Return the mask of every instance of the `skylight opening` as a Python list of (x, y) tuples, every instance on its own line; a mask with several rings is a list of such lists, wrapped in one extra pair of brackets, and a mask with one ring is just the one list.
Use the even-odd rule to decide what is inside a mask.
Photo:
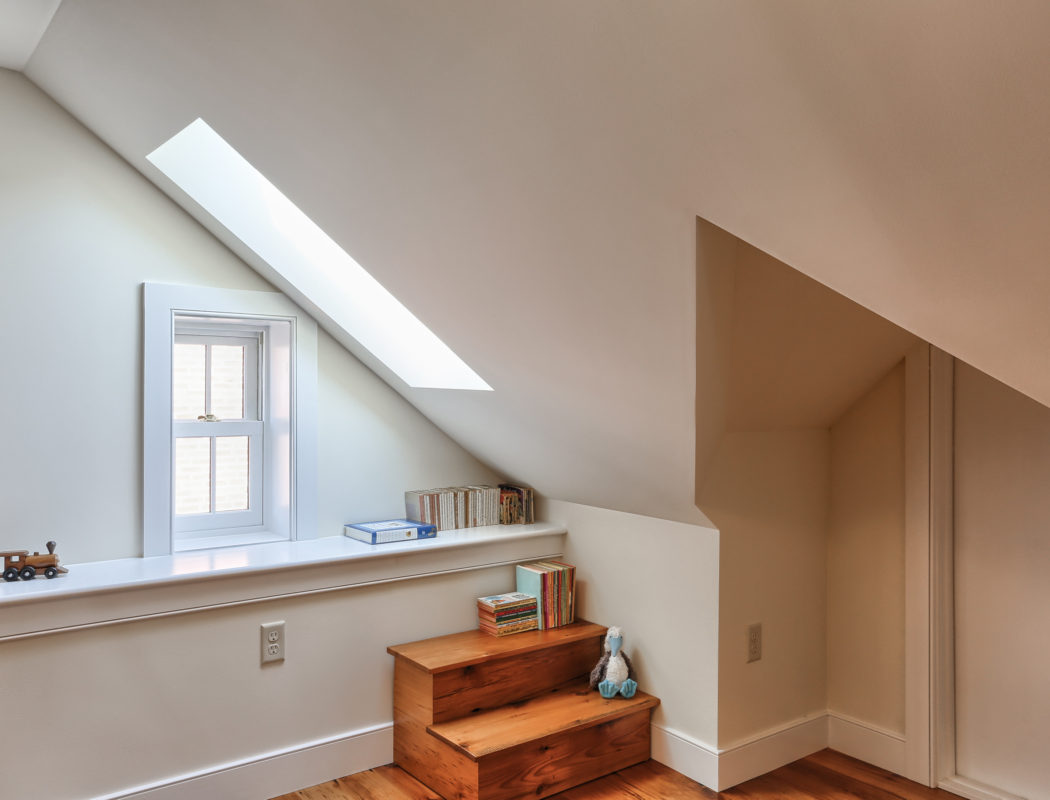
[(329, 317), (411, 387), (492, 391), (490, 386), (413, 314), (202, 119), (197, 119), (146, 157), (153, 164)]

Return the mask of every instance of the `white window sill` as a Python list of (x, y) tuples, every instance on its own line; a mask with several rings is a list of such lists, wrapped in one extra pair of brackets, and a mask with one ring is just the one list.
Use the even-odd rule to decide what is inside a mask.
[(495, 526), (441, 532), (436, 538), (371, 546), (344, 536), (180, 553), (173, 555), (68, 565), (69, 574), (49, 580), (41, 577), (32, 581), (0, 582), (0, 641), (203, 610), (298, 595), (318, 593), (559, 556), (563, 552), (565, 527), (539, 522), (531, 525)]

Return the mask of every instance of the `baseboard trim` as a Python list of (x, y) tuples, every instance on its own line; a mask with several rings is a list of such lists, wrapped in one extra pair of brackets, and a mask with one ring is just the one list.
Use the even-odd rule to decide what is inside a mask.
[(708, 745), (688, 735), (670, 728), (655, 724), (651, 725), (651, 757), (656, 761), (712, 789), (718, 786), (719, 755), (717, 751)]
[(906, 763), (906, 742), (903, 735), (890, 731), (833, 711), (828, 711), (828, 747), (852, 757), (898, 774), (904, 774)]
[(384, 723), (289, 747), (245, 759), (238, 760), (97, 797), (93, 800), (198, 800), (203, 797), (220, 797), (224, 800), (257, 800), (287, 793), (360, 771), (390, 763), (393, 759), (393, 723)]
[(682, 732), (656, 724), (652, 724), (652, 758), (713, 790), (721, 791), (827, 747), (827, 715), (822, 713), (816, 716), (799, 719), (740, 741), (726, 748), (718, 750)]
[(731, 787), (825, 748), (827, 744), (827, 715), (822, 713), (816, 716), (802, 718), (739, 742), (719, 751), (718, 785), (714, 788), (720, 791)]
[(956, 775), (951, 778), (942, 780), (938, 784), (938, 788), (951, 792), (969, 800), (1026, 800), (1020, 796), (1011, 794), (1000, 789)]

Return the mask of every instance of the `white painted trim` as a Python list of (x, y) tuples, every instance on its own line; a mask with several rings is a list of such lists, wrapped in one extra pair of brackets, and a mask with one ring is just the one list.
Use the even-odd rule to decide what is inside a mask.
[(1011, 794), (999, 789), (956, 775), (952, 778), (943, 780), (938, 783), (938, 787), (970, 800), (1026, 800), (1023, 797)]
[(10, 583), (0, 582), (0, 641), (36, 637), (68, 631), (202, 611), (295, 596), (301, 596), (558, 557), (564, 552), (565, 527), (540, 523), (520, 526), (493, 526), (444, 532), (432, 539), (371, 546), (343, 536), (184, 553), (173, 556), (71, 565), (69, 574), (54, 580)]
[(836, 712), (828, 711), (828, 747), (855, 758), (898, 774), (903, 774), (906, 758), (906, 740), (902, 734), (884, 729)]
[[(905, 612), (904, 616), (905, 672), (905, 739), (903, 762), (891, 770), (927, 786), (933, 786), (931, 755), (931, 671), (930, 648), (931, 638), (930, 549), (930, 345), (924, 342), (915, 346), (905, 357)], [(856, 753), (844, 751), (868, 761)]]
[(955, 776), (954, 591), (954, 358), (943, 351), (931, 347), (930, 416), (930, 533), (931, 662), (930, 669), (932, 755), (932, 775), (935, 784)]
[(718, 753), (716, 749), (682, 732), (656, 724), (651, 725), (651, 758), (656, 761), (712, 789), (718, 786)]
[(716, 791), (721, 791), (827, 747), (828, 732), (827, 713), (821, 713), (811, 717), (802, 718), (739, 741), (726, 748), (716, 749), (682, 732), (656, 724), (651, 725), (651, 758)]
[(285, 493), (273, 493), (281, 502), (271, 507), (272, 496), (267, 498), (271, 521), (266, 524), (293, 539), (315, 538), (317, 534), (317, 344), (316, 322), (285, 296), (276, 292), (243, 291), (147, 283), (143, 284), (143, 555), (149, 557), (173, 553), (172, 496), (171, 346), (175, 314), (200, 314), (225, 318), (289, 322), (288, 335), (277, 336), (283, 327), (271, 325), (268, 361), (288, 360), (286, 373), (295, 390), (286, 392), (292, 396), (275, 403), (276, 393), (270, 399), (272, 408), (285, 410), (287, 415), (274, 419), (274, 424), (286, 424), (292, 431), (290, 452), (272, 454), (266, 459), (271, 473), (279, 473), (278, 463), (289, 471), (291, 483)]
[(393, 759), (393, 724), (388, 722), (304, 743), (171, 777), (149, 784), (132, 787), (97, 797), (93, 800), (198, 800), (205, 797), (222, 798), (226, 800), (257, 800), (280, 795), (319, 784), (346, 775), (391, 763)]
[(719, 791), (726, 789), (818, 751), (827, 746), (828, 734), (827, 713), (822, 713), (816, 716), (799, 719), (718, 751), (718, 784), (715, 788)]

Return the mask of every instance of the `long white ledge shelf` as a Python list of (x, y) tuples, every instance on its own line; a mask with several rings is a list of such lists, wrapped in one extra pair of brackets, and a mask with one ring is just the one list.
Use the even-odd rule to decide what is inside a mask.
[(564, 550), (565, 527), (539, 522), (531, 525), (493, 526), (440, 532), (434, 539), (399, 542), (373, 546), (342, 536), (180, 553), (176, 555), (125, 559), (69, 565), (69, 574), (50, 580), (40, 577), (32, 581), (0, 582), (0, 640), (35, 636), (236, 605), (516, 563), (527, 560), (559, 556)]

